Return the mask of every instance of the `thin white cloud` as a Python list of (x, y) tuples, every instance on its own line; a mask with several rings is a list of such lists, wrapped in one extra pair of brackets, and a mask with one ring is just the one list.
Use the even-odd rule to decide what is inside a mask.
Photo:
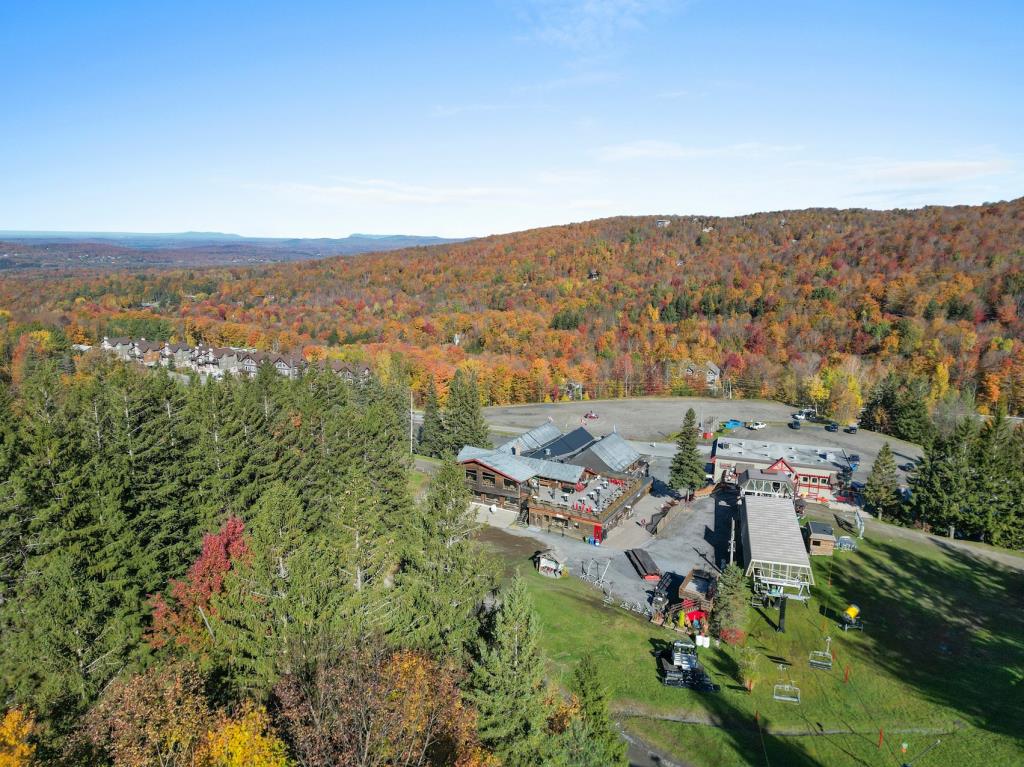
[(854, 177), (865, 181), (912, 185), (945, 183), (1011, 172), (1014, 167), (1009, 160), (1001, 158), (980, 160), (937, 160), (913, 161), (867, 160), (855, 164), (853, 168)]
[(798, 151), (803, 147), (797, 145), (775, 145), (756, 142), (748, 142), (716, 147), (702, 147), (686, 146), (675, 142), (659, 140), (639, 140), (601, 147), (596, 152), (599, 159), (610, 162), (643, 159), (689, 159), (713, 157), (752, 157)]
[(323, 185), (290, 182), (267, 185), (256, 185), (255, 188), (272, 191), (294, 200), (329, 205), (342, 203), (363, 202), (386, 204), (417, 204), (434, 205), (482, 200), (493, 201), (499, 199), (522, 196), (526, 190), (508, 187), (472, 186), (429, 186), (409, 184), (382, 179), (362, 179), (339, 184)]
[(669, 0), (528, 0), (522, 9), (534, 36), (541, 41), (575, 50), (593, 49), (607, 42), (622, 30), (642, 29), (645, 17), (668, 8), (675, 4)]
[(606, 84), (621, 81), (622, 75), (605, 71), (591, 71), (578, 74), (555, 78), (535, 83), (518, 86), (514, 89), (519, 92), (531, 92), (538, 93), (577, 88), (582, 86)]

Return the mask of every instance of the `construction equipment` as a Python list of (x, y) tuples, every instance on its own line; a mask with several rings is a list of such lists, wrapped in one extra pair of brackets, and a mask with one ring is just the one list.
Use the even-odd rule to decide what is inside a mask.
[(809, 652), (809, 664), (811, 668), (820, 670), (831, 671), (833, 667), (833, 660), (830, 648), (831, 641), (831, 637), (825, 637), (825, 648), (823, 651), (819, 650)]
[(863, 630), (863, 624), (860, 615), (861, 611), (858, 605), (851, 603), (840, 615), (840, 626), (844, 631), (853, 630)]
[(776, 701), (799, 704), (801, 700), (800, 688), (794, 684), (792, 679), (786, 680), (784, 674), (786, 668), (786, 664), (779, 664), (778, 666), (780, 673), (780, 682), (774, 685), (773, 693), (773, 697)]
[(668, 686), (683, 687), (700, 692), (720, 692), (720, 686), (715, 684), (699, 662), (695, 645), (687, 640), (678, 640), (673, 643), (671, 650), (661, 657), (662, 675), (663, 683)]

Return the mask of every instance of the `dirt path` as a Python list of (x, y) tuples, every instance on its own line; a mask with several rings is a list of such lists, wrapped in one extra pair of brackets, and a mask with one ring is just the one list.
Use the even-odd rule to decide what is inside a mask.
[[(628, 709), (613, 709), (613, 715), (621, 719), (646, 719), (735, 730), (754, 729), (754, 725), (734, 722), (725, 722), (706, 714), (693, 713), (679, 714), (659, 714), (644, 712), (632, 712)], [(832, 727), (816, 729), (800, 728), (796, 729), (773, 727), (769, 725), (762, 730), (767, 734), (777, 737), (806, 737), (836, 735), (874, 735), (877, 731), (873, 728)], [(887, 727), (886, 732), (897, 734), (940, 735), (954, 733), (956, 728), (925, 728), (915, 727), (893, 728)]]

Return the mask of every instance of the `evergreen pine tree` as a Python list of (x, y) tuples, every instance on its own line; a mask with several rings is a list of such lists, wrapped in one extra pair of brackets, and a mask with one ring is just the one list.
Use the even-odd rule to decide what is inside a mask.
[(477, 726), (482, 744), (497, 753), (506, 767), (534, 767), (545, 734), (547, 710), (542, 699), (543, 663), (538, 647), (536, 618), (523, 579), (517, 575), (504, 594), (504, 602), (495, 614), (490, 644), (481, 643), (471, 674), (469, 699), (474, 703), (478, 712)]
[(119, 482), (116, 471), (103, 476), (113, 478), (106, 493), (101, 480), (85, 471), (90, 459), (89, 436), (79, 431), (82, 421), (77, 415), (90, 404), (87, 398), (69, 396), (52, 363), (38, 365), (21, 387), (20, 441), (22, 458), (16, 471), (25, 502), (33, 512), (25, 527), (28, 556), (16, 581), (14, 597), (0, 606), (3, 640), (0, 644), (0, 695), (27, 701), (62, 732), (112, 676), (128, 664), (138, 638), (139, 617), (136, 596), (123, 567), (114, 573), (108, 555), (124, 517), (111, 502)]
[(465, 445), (487, 448), (491, 446), (487, 424), (483, 417), (475, 375), (466, 373), (458, 368), (451, 382), (443, 418), (445, 437), (444, 442), (446, 455), (455, 455)]
[(443, 464), (432, 479), (426, 496), (416, 511), (417, 526), (411, 533), (406, 560), (397, 582), (408, 608), (409, 621), (403, 632), (403, 642), (412, 647), (454, 657), (461, 655), (478, 629), (476, 612), (484, 597), (494, 587), (495, 577), (491, 565), (472, 536), (479, 526), (469, 504), (470, 496), (465, 486), (462, 468), (449, 460)]
[(1019, 550), (1024, 549), (1024, 503), (1019, 502), (1024, 496), (1024, 427), (1018, 426), (1010, 432), (1005, 451), (1005, 462), (1009, 472), (1007, 476), (1007, 491), (1011, 498), (1017, 499), (1017, 502), (1010, 505), (1000, 536), (999, 545)]
[(864, 491), (864, 497), (868, 510), (876, 513), (879, 519), (896, 514), (901, 503), (896, 463), (888, 442), (885, 442), (877, 455), (866, 483)]
[(1000, 411), (983, 425), (977, 435), (970, 494), (978, 521), (982, 540), (997, 545), (1003, 545), (1014, 517), (1014, 507), (1021, 503), (1021, 498), (1013, 494), (1011, 477), (1014, 467), (1010, 458), (1011, 448), (1010, 428), (1003, 412)]
[(676, 443), (676, 451), (671, 463), (670, 474), (670, 484), (677, 489), (686, 489), (692, 492), (704, 485), (705, 481), (705, 461), (697, 446), (697, 433), (696, 416), (694, 411), (691, 407), (686, 412), (682, 427)]
[(933, 428), (925, 400), (926, 393), (922, 389), (922, 385), (919, 381), (907, 386), (896, 398), (895, 409), (893, 416), (893, 435), (901, 439), (919, 444), (926, 445), (931, 441), (933, 434)]
[(424, 404), (424, 411), (423, 422), (420, 435), (420, 453), (432, 457), (440, 457), (445, 451), (445, 433), (437, 391), (434, 378), (430, 377), (429, 383)]
[(749, 593), (744, 570), (734, 563), (727, 566), (718, 579), (714, 608), (711, 618), (711, 628), (723, 641), (734, 643), (742, 639), (745, 633)]
[(333, 624), (336, 599), (332, 588), (333, 578), (322, 557), (330, 542), (325, 540), (323, 530), (311, 529), (298, 494), (288, 485), (279, 481), (271, 484), (250, 511), (246, 524), (248, 556), (229, 571), (224, 580), (224, 591), (212, 600), (215, 611), (213, 629), (217, 655), (223, 659), (234, 682), (242, 688), (266, 691), (284, 670), (282, 661), (291, 656), (290, 650)]
[(974, 513), (971, 495), (971, 477), (976, 430), (971, 421), (964, 418), (949, 437), (937, 439), (925, 448), (924, 458), (912, 481), (912, 499), (911, 504), (917, 519), (933, 527), (938, 534), (945, 534), (951, 527), (969, 536), (978, 534), (981, 527)]
[(21, 449), (16, 419), (11, 409), (11, 399), (7, 388), (0, 381), (0, 607), (9, 599), (23, 571), (23, 566), (28, 553), (27, 525), (29, 517), (24, 495), (17, 473)]
[[(626, 743), (619, 734), (610, 717), (608, 703), (608, 694), (601, 681), (602, 674), (593, 656), (589, 652), (582, 657), (574, 671), (570, 687), (579, 705), (576, 727), (571, 723), (566, 732), (569, 737), (563, 737), (568, 764), (580, 767), (626, 765)], [(578, 748), (583, 733), (584, 748)]]

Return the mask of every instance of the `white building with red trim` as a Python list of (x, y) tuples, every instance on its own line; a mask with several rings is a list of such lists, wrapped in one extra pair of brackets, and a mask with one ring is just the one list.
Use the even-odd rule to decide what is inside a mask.
[(773, 443), (750, 439), (738, 439), (723, 437), (715, 441), (711, 460), (714, 466), (714, 482), (735, 483), (744, 472), (760, 472), (760, 476), (777, 474), (791, 480), (795, 497), (824, 502), (832, 501), (838, 488), (838, 474), (849, 465), (846, 455), (842, 449), (785, 443)]

